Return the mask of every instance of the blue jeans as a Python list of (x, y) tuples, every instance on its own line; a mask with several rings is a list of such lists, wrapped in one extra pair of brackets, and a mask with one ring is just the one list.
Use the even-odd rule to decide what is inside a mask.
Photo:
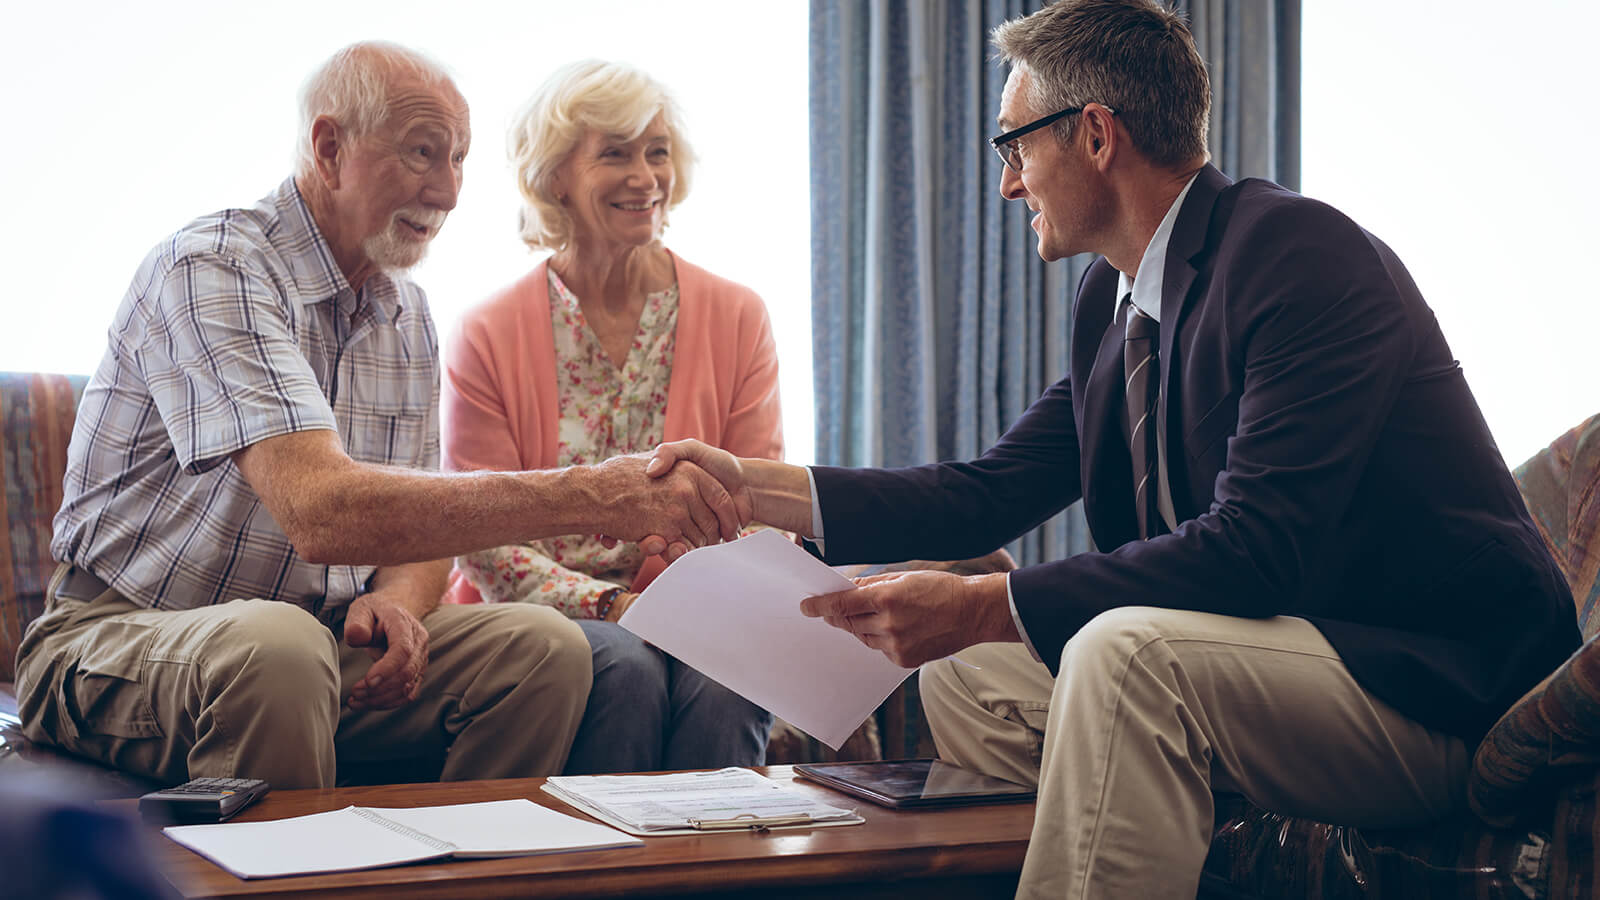
[(595, 677), (588, 702), (565, 768), (565, 774), (591, 774), (762, 765), (772, 722), (771, 714), (614, 623), (598, 620), (577, 620), (591, 646)]

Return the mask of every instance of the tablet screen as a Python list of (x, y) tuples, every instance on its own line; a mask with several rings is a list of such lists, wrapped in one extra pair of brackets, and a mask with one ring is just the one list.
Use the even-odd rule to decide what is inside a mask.
[(1033, 788), (965, 769), (939, 760), (917, 759), (907, 760), (796, 765), (795, 770), (804, 775), (864, 797), (893, 805), (924, 805), (1030, 799), (1035, 793)]

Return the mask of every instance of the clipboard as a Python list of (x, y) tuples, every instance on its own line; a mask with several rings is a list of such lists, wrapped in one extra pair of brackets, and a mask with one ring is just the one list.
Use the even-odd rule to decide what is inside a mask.
[[(762, 815), (752, 812), (701, 816), (689, 815), (680, 823), (646, 827), (619, 817), (614, 811), (574, 790), (567, 790), (561, 782), (574, 782), (572, 777), (556, 777), (547, 780), (541, 789), (576, 809), (612, 827), (632, 835), (644, 837), (742, 832), (759, 832), (864, 824), (865, 820), (853, 809), (842, 809), (803, 797), (795, 797), (798, 804), (814, 808), (820, 815), (807, 812), (785, 815)], [(795, 796), (779, 785), (748, 769), (729, 768), (715, 772), (649, 776), (588, 776), (592, 778), (669, 779), (699, 774), (710, 776), (736, 773), (769, 785), (771, 789)]]

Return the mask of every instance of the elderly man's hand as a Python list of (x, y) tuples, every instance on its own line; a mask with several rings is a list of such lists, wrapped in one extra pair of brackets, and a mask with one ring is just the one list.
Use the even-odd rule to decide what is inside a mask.
[(657, 465), (649, 456), (638, 455), (613, 458), (594, 467), (601, 479), (605, 505), (613, 512), (602, 532), (610, 538), (637, 541), (646, 554), (664, 553), (670, 562), (690, 549), (736, 538), (740, 530), (748, 521), (748, 504), (742, 509), (721, 483), (696, 464), (688, 463), (647, 475), (647, 468)]
[(967, 646), (987, 641), (1020, 641), (1011, 617), (1004, 573), (964, 577), (944, 572), (920, 571), (878, 575), (855, 580), (856, 589), (810, 597), (801, 602), (802, 614), (822, 618), (830, 625), (850, 632), (869, 647), (882, 651), (894, 664), (909, 668), (956, 653)]
[(348, 703), (352, 709), (384, 709), (397, 707), (417, 698), (428, 659), (428, 633), (417, 617), (404, 602), (400, 591), (377, 590), (359, 596), (352, 602), (345, 621), (344, 640), (350, 647), (366, 647), (376, 661), (361, 680), (352, 687)]

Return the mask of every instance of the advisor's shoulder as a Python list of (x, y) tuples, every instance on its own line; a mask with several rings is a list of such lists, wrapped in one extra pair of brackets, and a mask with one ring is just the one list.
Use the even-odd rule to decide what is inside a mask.
[(1306, 196), (1264, 179), (1248, 178), (1235, 183), (1224, 191), (1218, 206), (1228, 209), (1230, 227), (1249, 231), (1253, 236), (1292, 239), (1309, 232), (1328, 237), (1361, 238), (1364, 233), (1360, 226), (1346, 214), (1329, 204)]

